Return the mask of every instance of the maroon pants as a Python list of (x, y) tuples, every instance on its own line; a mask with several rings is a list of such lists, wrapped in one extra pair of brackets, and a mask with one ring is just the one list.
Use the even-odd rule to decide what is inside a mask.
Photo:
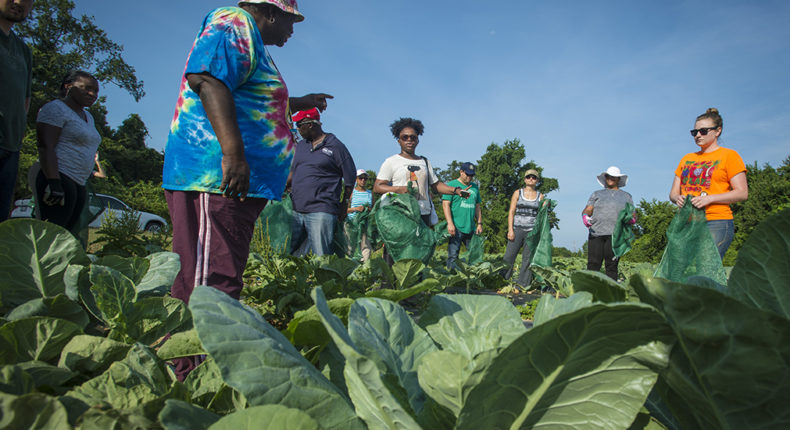
[[(249, 246), (257, 218), (267, 203), (266, 199), (248, 198), (243, 201), (225, 198), (220, 195), (199, 192), (164, 190), (173, 226), (172, 250), (180, 256), (181, 268), (171, 289), (171, 296), (188, 303), (190, 295), (197, 285), (207, 285), (218, 289), (239, 300), (243, 285), (242, 277), (249, 254)], [(196, 356), (174, 360), (177, 375), (181, 381), (200, 361)]]

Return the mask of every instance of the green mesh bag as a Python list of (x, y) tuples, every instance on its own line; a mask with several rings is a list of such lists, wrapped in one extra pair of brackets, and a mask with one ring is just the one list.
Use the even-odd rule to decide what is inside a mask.
[(614, 254), (617, 258), (621, 257), (631, 250), (631, 244), (635, 238), (631, 222), (635, 208), (631, 203), (626, 203), (625, 207), (619, 214), (613, 231), (611, 243)]
[(435, 239), (434, 232), (422, 221), (418, 203), (414, 196), (410, 193), (400, 194), (387, 193), (376, 202), (371, 213), (368, 230), (371, 243), (378, 243), (383, 242), (394, 261), (405, 259), (416, 259), (428, 263), (433, 254), (435, 247)]
[(549, 216), (550, 212), (556, 205), (555, 200), (545, 199), (546, 204), (541, 206), (537, 215), (534, 227), (529, 233), (526, 238), (526, 243), (529, 247), (532, 253), (531, 264), (547, 267), (552, 266), (552, 239), (550, 218)]
[(667, 230), (667, 246), (654, 276), (677, 282), (685, 282), (689, 277), (700, 276), (709, 278), (725, 286), (727, 280), (721, 259), (711, 234), (708, 228), (704, 210), (695, 208), (691, 203), (691, 198), (687, 197), (684, 206), (676, 213)]
[(481, 235), (475, 234), (470, 239), (467, 251), (461, 256), (466, 262), (469, 265), (475, 265), (483, 262), (485, 237)]
[(361, 240), (363, 233), (367, 232), (369, 220), (370, 211), (365, 211), (361, 212), (358, 212), (354, 218), (346, 218), (345, 223), (345, 230), (348, 242), (347, 252), (347, 256), (352, 259), (359, 261), (362, 257), (361, 252)]
[(269, 201), (259, 216), (260, 227), (264, 234), (264, 238), (268, 238), (270, 244), (275, 253), (282, 254), (290, 254), (291, 235), (293, 215), (293, 206), (290, 197), (286, 196), (280, 201)]

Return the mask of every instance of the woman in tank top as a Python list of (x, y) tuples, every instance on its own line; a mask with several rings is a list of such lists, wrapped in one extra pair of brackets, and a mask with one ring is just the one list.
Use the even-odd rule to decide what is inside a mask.
[(539, 174), (535, 169), (530, 169), (525, 172), (524, 181), (526, 187), (516, 190), (512, 195), (508, 218), (508, 229), (506, 250), (503, 258), (508, 267), (503, 273), (503, 277), (509, 281), (512, 275), (514, 262), (519, 251), (523, 248), (521, 265), (517, 283), (527, 290), (532, 280), (532, 274), (529, 268), (531, 257), (531, 251), (526, 241), (528, 233), (533, 229), (541, 204), (545, 204), (543, 195), (536, 190), (539, 180)]

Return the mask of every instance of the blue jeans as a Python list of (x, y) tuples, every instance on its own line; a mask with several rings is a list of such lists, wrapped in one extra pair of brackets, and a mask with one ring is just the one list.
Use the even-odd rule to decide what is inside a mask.
[(321, 212), (311, 213), (303, 213), (295, 211), (293, 213), (291, 244), (291, 254), (301, 257), (312, 251), (313, 255), (327, 255), (332, 253), (331, 247), (333, 240), (335, 224), (337, 216), (333, 214)]
[(463, 233), (456, 229), (456, 234), (449, 237), (447, 251), (448, 249), (447, 268), (449, 270), (454, 270), (456, 266), (455, 262), (459, 255), (461, 244), (463, 244), (468, 249), (470, 241), (474, 233)]
[(707, 221), (707, 225), (711, 233), (722, 260), (733, 239), (734, 235), (734, 223), (732, 219), (727, 220), (713, 220)]
[(0, 222), (4, 221), (9, 217), (17, 178), (19, 163), (19, 152), (14, 152), (0, 149)]

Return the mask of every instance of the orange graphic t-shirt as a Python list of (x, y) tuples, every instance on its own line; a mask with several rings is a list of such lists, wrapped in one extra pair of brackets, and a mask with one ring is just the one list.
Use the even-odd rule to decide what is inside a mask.
[[(696, 196), (704, 193), (712, 195), (724, 193), (731, 190), (730, 181), (735, 175), (746, 171), (745, 163), (737, 152), (728, 148), (721, 147), (710, 153), (690, 153), (683, 157), (674, 174), (681, 179), (680, 191), (682, 195), (689, 195)], [(732, 212), (728, 204), (716, 204), (706, 206), (706, 220), (724, 220), (733, 218)]]

